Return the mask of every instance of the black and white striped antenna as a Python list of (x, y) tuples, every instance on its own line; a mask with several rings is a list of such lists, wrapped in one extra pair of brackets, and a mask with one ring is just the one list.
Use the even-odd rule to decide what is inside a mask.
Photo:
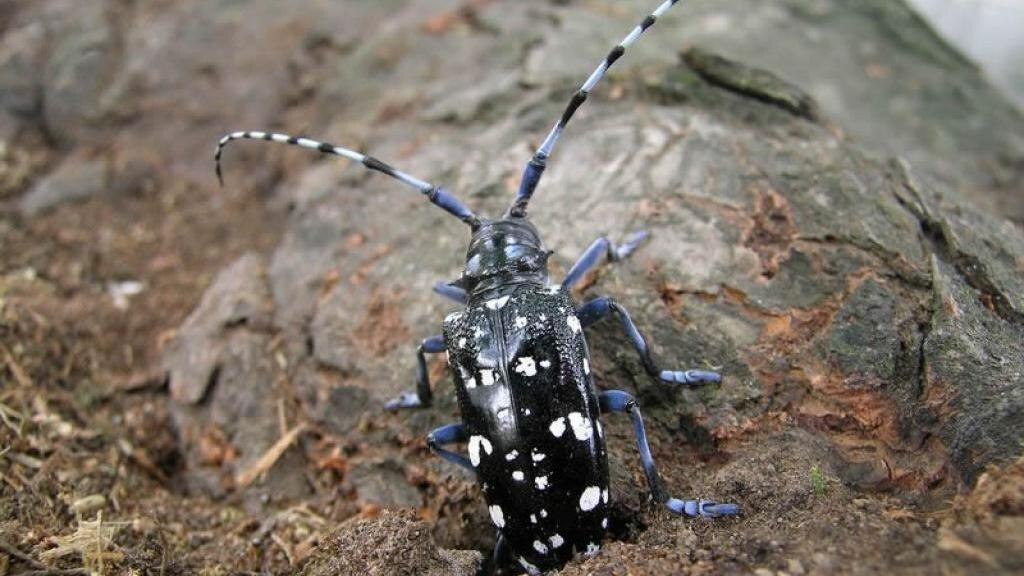
[(549, 133), (525, 168), (515, 202), (509, 209), (508, 214), (514, 217), (525, 217), (527, 206), (534, 191), (539, 182), (554, 147), (569, 121), (577, 110), (586, 100), (589, 94), (609, 69), (641, 35), (679, 0), (665, 0), (618, 44), (611, 51), (571, 99), (561, 117)]
[(214, 154), (217, 178), (223, 186), (221, 158), (225, 146), (235, 140), (248, 139), (269, 141), (297, 146), (332, 155), (340, 156), (361, 164), (368, 169), (383, 173), (398, 180), (424, 194), (433, 203), (471, 226), (475, 227), (479, 225), (478, 217), (445, 189), (419, 179), (397, 169), (371, 156), (332, 144), (306, 138), (277, 133), (257, 131), (241, 131), (228, 134), (219, 140)]

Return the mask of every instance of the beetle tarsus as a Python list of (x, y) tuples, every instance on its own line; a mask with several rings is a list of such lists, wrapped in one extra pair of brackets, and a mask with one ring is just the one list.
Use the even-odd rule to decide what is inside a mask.
[(740, 514), (740, 508), (737, 504), (721, 503), (704, 500), (682, 500), (674, 498), (670, 498), (665, 502), (665, 506), (672, 512), (679, 515), (690, 517), (716, 518), (728, 516), (735, 516)]
[(396, 411), (404, 409), (408, 409), (428, 407), (430, 403), (424, 403), (416, 392), (407, 392), (385, 403), (384, 409), (388, 411)]
[(696, 370), (675, 371), (667, 370), (662, 370), (659, 375), (660, 380), (667, 383), (690, 385), (716, 384), (722, 381), (721, 375), (715, 372)]
[(610, 259), (613, 261), (619, 261), (627, 258), (650, 237), (650, 233), (646, 231), (638, 231), (631, 234), (624, 243), (617, 247), (610, 250)]

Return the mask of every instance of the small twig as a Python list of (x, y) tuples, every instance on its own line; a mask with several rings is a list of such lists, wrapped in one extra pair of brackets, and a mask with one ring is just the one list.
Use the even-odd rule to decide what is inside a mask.
[[(0, 420), (14, 432), (19, 437), (23, 436), (22, 435), (26, 419), (22, 414), (7, 406), (2, 402), (0, 402)], [(17, 425), (11, 421), (11, 417), (17, 419), (18, 423)]]
[(33, 558), (16, 547), (10, 544), (4, 540), (0, 538), (0, 549), (11, 556), (16, 558), (38, 569), (46, 569), (46, 566)]
[(31, 379), (21, 366), (6, 347), (0, 347), (3, 351), (5, 362), (16, 382), (22, 387), (28, 389), (33, 389), (33, 383)]
[(20, 484), (14, 479), (8, 477), (2, 473), (0, 473), (0, 480), (1, 480), (11, 486), (14, 490), (18, 491), (23, 490), (24, 484)]
[(41, 570), (31, 570), (27, 572), (19, 572), (13, 576), (89, 576), (89, 571), (83, 568), (73, 568), (66, 570), (57, 570), (50, 568), (45, 568)]
[(280, 433), (283, 437), (283, 435), (287, 434), (288, 428), (287, 415), (286, 417), (285, 409), (284, 398), (279, 398), (277, 403), (278, 415)]
[(272, 446), (249, 468), (243, 471), (236, 476), (236, 483), (238, 487), (243, 488), (247, 487), (251, 484), (259, 477), (270, 469), (292, 444), (303, 430), (305, 429), (305, 425), (300, 423), (285, 434)]
[(3, 454), (4, 457), (11, 461), (26, 467), (36, 469), (41, 469), (44, 464), (42, 460), (28, 455), (16, 452), (5, 451)]
[(276, 534), (271, 534), (270, 537), (272, 541), (282, 550), (286, 557), (290, 566), (295, 566), (295, 559), (292, 551), (286, 543)]

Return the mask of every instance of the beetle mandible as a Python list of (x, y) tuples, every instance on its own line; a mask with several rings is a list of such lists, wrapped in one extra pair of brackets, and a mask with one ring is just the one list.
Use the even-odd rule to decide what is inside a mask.
[[(718, 373), (696, 370), (676, 371), (659, 369), (652, 359), (645, 340), (625, 309), (609, 297), (600, 297), (577, 307), (569, 292), (603, 257), (613, 261), (628, 257), (648, 236), (638, 232), (617, 248), (605, 237), (593, 242), (558, 285), (550, 285), (547, 269), (549, 254), (527, 215), (527, 207), (554, 147), (570, 119), (613, 63), (678, 0), (666, 0), (615, 46), (577, 92), (525, 168), (515, 201), (500, 220), (478, 217), (445, 189), (406, 174), (371, 156), (323, 142), (271, 132), (246, 131), (228, 134), (219, 141), (215, 154), (217, 176), (222, 182), (220, 160), (224, 145), (236, 139), (256, 139), (296, 145), (353, 160), (415, 188), (436, 205), (469, 225), (472, 233), (461, 279), (434, 287), (437, 292), (466, 306), (444, 319), (443, 334), (425, 339), (417, 349), (417, 389), (385, 404), (386, 410), (427, 407), (433, 399), (424, 355), (447, 352), (455, 383), (462, 422), (437, 428), (428, 435), (427, 444), (439, 456), (476, 474), (498, 535), (491, 565), (498, 565), (507, 550), (530, 575), (562, 566), (576, 552), (597, 553), (608, 526), (608, 466), (600, 413), (628, 413), (631, 417), (643, 466), (652, 497), (677, 515), (712, 517), (738, 515), (738, 505), (673, 498), (663, 489), (649, 448), (641, 412), (633, 396), (621, 391), (595, 392), (583, 330), (605, 316), (616, 315), (649, 375), (663, 382), (688, 385), (721, 382)], [(442, 446), (467, 442), (468, 458)]]

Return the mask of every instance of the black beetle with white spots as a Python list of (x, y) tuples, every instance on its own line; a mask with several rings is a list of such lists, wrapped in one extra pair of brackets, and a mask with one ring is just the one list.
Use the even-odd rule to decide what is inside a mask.
[[(547, 269), (549, 253), (525, 211), (557, 141), (573, 115), (611, 65), (677, 1), (666, 0), (611, 51), (572, 98), (565, 111), (526, 166), (515, 201), (500, 220), (479, 217), (446, 190), (402, 172), (373, 157), (325, 142), (264, 131), (233, 132), (220, 139), (215, 154), (218, 178), (224, 145), (240, 138), (287, 143), (347, 158), (416, 188), (433, 203), (470, 226), (472, 234), (461, 279), (434, 287), (435, 291), (466, 306), (445, 319), (442, 334), (423, 340), (417, 351), (417, 389), (387, 403), (387, 410), (427, 407), (433, 399), (424, 355), (446, 352), (455, 381), (462, 422), (441, 427), (428, 435), (428, 445), (438, 456), (475, 473), (482, 487), (488, 512), (498, 534), (491, 566), (498, 566), (509, 557), (532, 575), (564, 565), (576, 552), (591, 555), (598, 552), (608, 527), (610, 483), (601, 414), (628, 413), (632, 421), (643, 466), (653, 498), (677, 515), (715, 517), (739, 514), (738, 505), (673, 498), (663, 490), (649, 449), (641, 413), (633, 397), (622, 391), (595, 392), (584, 330), (606, 316), (616, 316), (639, 355), (647, 373), (665, 383), (691, 385), (720, 382), (719, 374), (697, 370), (660, 370), (652, 360), (645, 340), (622, 305), (604, 296), (577, 306), (569, 292), (603, 257), (613, 261), (628, 257), (648, 236), (637, 232), (619, 247), (600, 237), (585, 251), (560, 284), (550, 284)], [(442, 446), (465, 442), (469, 458)]]

